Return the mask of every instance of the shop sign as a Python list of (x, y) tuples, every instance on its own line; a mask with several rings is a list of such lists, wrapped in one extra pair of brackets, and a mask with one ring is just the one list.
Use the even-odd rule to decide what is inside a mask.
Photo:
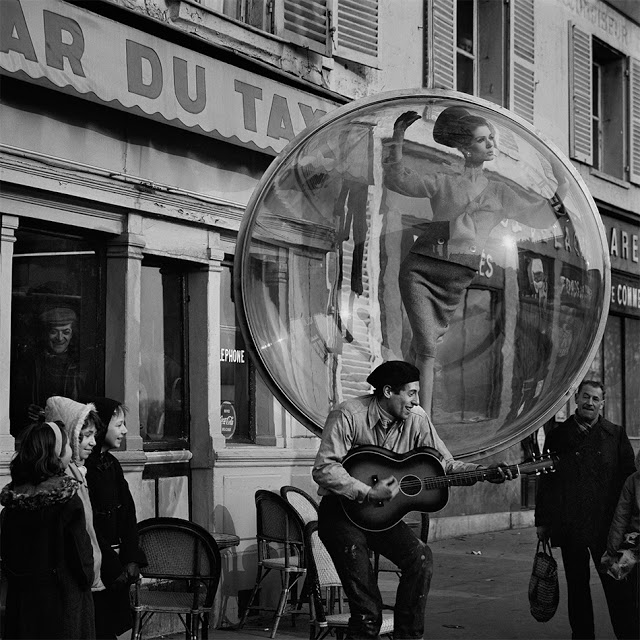
[(302, 130), (338, 105), (332, 102), (199, 53), (173, 43), (57, 0), (38, 2), (31, 0), (1, 0), (0, 5), (0, 73), (10, 75), (154, 119), (275, 155)]
[(234, 434), (236, 429), (237, 419), (234, 404), (228, 401), (224, 401), (221, 405), (220, 416), (222, 435), (227, 439), (231, 438)]
[(602, 219), (605, 227), (611, 261), (612, 268), (624, 272), (640, 275), (640, 250), (639, 245), (640, 225), (629, 222), (611, 218), (603, 215)]
[(640, 279), (636, 277), (630, 277), (612, 272), (611, 299), (610, 311), (615, 311), (640, 318)]

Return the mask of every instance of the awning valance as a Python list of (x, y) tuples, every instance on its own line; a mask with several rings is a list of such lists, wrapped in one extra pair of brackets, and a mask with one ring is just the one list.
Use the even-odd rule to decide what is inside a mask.
[(3, 0), (0, 4), (0, 73), (10, 75), (177, 126), (184, 127), (237, 144), (276, 155), (296, 135), (312, 122), (337, 106), (331, 101), (257, 74), (57, 0)]

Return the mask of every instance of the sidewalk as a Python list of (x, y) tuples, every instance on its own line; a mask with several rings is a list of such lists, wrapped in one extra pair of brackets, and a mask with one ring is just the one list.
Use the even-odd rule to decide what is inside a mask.
[[(429, 640), (467, 640), (474, 639), (497, 640), (567, 640), (571, 635), (566, 612), (566, 589), (559, 549), (554, 555), (559, 562), (560, 604), (554, 619), (546, 623), (539, 623), (530, 615), (527, 594), (529, 578), (536, 547), (535, 529), (530, 527), (466, 536), (430, 543), (434, 556), (434, 574), (427, 605), (425, 638)], [(596, 637), (600, 640), (614, 640), (602, 589), (598, 578), (593, 569), (591, 581), (596, 623)], [(260, 622), (256, 619), (250, 620), (242, 631), (215, 629), (210, 634), (211, 640), (239, 640), (269, 637), (270, 618)], [(283, 618), (276, 638), (306, 640), (309, 636), (306, 616), (299, 616), (293, 629), (290, 617)], [(384, 602), (393, 604), (397, 579), (394, 574), (381, 574), (380, 584)], [(167, 636), (172, 640), (184, 639), (184, 633)]]

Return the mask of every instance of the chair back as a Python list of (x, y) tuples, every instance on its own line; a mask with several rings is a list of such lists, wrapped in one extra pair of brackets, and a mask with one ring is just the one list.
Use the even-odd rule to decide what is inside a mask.
[(341, 582), (332, 559), (324, 544), (319, 537), (317, 520), (309, 523), (305, 527), (305, 538), (309, 556), (308, 559), (308, 568), (311, 579), (317, 582), (317, 586), (321, 589), (341, 586)]
[(290, 485), (281, 487), (280, 492), (281, 496), (291, 504), (296, 510), (305, 524), (318, 519), (318, 503), (307, 493), (301, 489)]
[(284, 561), (285, 567), (296, 565), (304, 567), (304, 524), (298, 512), (283, 498), (278, 494), (272, 491), (261, 489), (256, 491), (255, 496), (257, 523), (257, 532), (259, 560), (265, 560), (273, 550), (284, 552)]
[(202, 527), (192, 522), (177, 518), (160, 517), (144, 520), (138, 524), (139, 544), (147, 557), (148, 565), (140, 570), (144, 578), (183, 580), (191, 580), (205, 585), (205, 592), (201, 596), (205, 604), (212, 604), (220, 581), (221, 563), (219, 549), (213, 537)]

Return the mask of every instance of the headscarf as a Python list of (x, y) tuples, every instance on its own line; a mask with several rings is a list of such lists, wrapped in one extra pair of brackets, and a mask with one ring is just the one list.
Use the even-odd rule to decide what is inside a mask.
[(90, 414), (96, 411), (94, 404), (83, 404), (69, 398), (58, 396), (53, 396), (47, 399), (45, 407), (45, 421), (61, 421), (64, 425), (72, 451), (72, 461), (77, 465), (84, 465), (79, 455), (80, 437), (80, 433), (85, 421)]

